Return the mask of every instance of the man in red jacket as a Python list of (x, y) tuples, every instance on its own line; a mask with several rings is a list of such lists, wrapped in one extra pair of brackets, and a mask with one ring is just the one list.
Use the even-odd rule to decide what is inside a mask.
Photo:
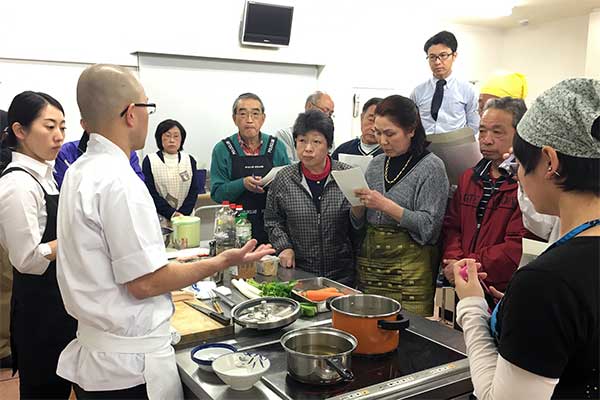
[(482, 272), (487, 272), (486, 284), (500, 290), (504, 290), (513, 273), (517, 269), (522, 253), (522, 238), (529, 232), (523, 227), (522, 217), (517, 198), (517, 182), (500, 170), (499, 166), (503, 160), (503, 154), (509, 152), (518, 123), (526, 111), (525, 103), (520, 99), (505, 97), (488, 101), (481, 119), (479, 133), (479, 143), (483, 159), (474, 167), (466, 171), (461, 177), (456, 191), (446, 213), (442, 231), (444, 247), (443, 255), (444, 275), (454, 285), (452, 264), (461, 258), (473, 258), (482, 265)]

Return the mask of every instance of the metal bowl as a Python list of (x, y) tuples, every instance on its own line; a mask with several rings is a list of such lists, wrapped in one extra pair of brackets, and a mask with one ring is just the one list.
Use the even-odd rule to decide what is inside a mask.
[(280, 297), (260, 297), (262, 298), (251, 299), (243, 302), (235, 306), (231, 312), (231, 316), (236, 323), (244, 327), (260, 330), (265, 330), (281, 328), (291, 324), (299, 318), (300, 314), (300, 304), (293, 299)]

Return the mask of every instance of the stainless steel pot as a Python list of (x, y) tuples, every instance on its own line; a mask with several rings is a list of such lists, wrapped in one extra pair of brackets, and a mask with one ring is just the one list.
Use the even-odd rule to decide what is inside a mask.
[(312, 384), (329, 384), (338, 382), (342, 380), (351, 381), (354, 377), (351, 371), (351, 354), (358, 344), (355, 337), (338, 329), (319, 327), (310, 327), (291, 331), (282, 336), (281, 343), (287, 354), (287, 365), (289, 374), (295, 379), (303, 383)]

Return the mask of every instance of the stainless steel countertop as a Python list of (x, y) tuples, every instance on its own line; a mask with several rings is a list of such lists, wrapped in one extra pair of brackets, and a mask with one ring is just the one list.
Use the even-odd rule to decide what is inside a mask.
[[(187, 395), (203, 399), (250, 399), (254, 400), (271, 399), (281, 399), (278, 395), (260, 381), (250, 390), (241, 392), (233, 390), (226, 385), (213, 373), (206, 372), (198, 368), (196, 363), (191, 360), (190, 350), (195, 346), (190, 346), (176, 351), (176, 358), (180, 376), (185, 387)], [(267, 333), (243, 328), (235, 326), (235, 336), (222, 338), (216, 341), (232, 344), (240, 349), (277, 342), (283, 334), (291, 330), (309, 326), (325, 325), (331, 322), (331, 313), (322, 313), (311, 319), (301, 318), (292, 324), (282, 329)], [(410, 330), (440, 344), (462, 353), (466, 352), (462, 333), (444, 326), (436, 322), (402, 311), (410, 320)], [(313, 275), (297, 269), (287, 269), (279, 268), (277, 279), (283, 281), (313, 277)], [(233, 300), (237, 302), (246, 299), (233, 289)]]

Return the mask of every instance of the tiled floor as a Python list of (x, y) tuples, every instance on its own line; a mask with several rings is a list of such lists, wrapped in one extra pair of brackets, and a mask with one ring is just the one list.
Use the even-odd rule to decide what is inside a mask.
[[(19, 382), (18, 373), (13, 378), (11, 369), (0, 369), (0, 400), (19, 400)], [(77, 400), (73, 392), (72, 392), (69, 400)]]

